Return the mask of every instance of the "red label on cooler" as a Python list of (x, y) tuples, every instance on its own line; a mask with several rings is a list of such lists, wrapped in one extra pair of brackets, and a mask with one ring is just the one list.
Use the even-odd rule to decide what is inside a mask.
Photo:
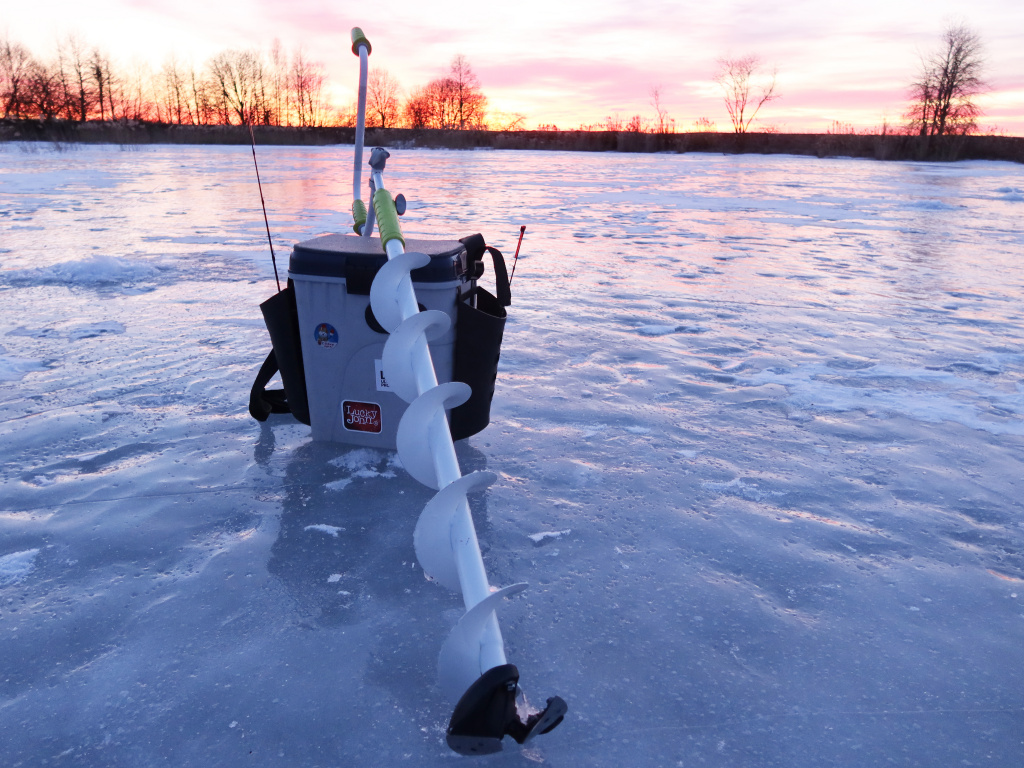
[(342, 407), (345, 428), (349, 430), (374, 433), (380, 433), (382, 428), (381, 409), (378, 404), (373, 403), (350, 401), (344, 401)]

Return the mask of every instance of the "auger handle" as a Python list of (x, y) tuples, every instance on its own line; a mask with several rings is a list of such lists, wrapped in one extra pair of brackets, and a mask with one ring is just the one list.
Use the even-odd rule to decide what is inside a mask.
[(367, 209), (361, 198), (361, 178), (363, 149), (364, 145), (368, 69), (368, 57), (372, 48), (360, 27), (354, 27), (351, 32), (353, 53), (360, 58), (360, 69), (358, 99), (358, 108), (355, 139), (353, 182), (353, 203), (352, 210), (354, 222), (354, 232), (369, 235), (372, 222), (367, 227)]
[(352, 47), (352, 53), (358, 56), (360, 46), (365, 46), (368, 56), (372, 51), (372, 47), (362, 30), (358, 27), (353, 27), (351, 31)]

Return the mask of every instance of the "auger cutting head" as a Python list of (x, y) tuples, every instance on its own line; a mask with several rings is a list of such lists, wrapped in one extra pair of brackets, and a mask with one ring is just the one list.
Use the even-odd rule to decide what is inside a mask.
[(490, 754), (503, 750), (502, 739), (507, 735), (523, 745), (537, 735), (549, 732), (559, 725), (567, 711), (567, 704), (559, 697), (548, 698), (544, 711), (529, 715), (524, 723), (516, 708), (519, 674), (515, 665), (507, 664), (490, 669), (478, 678), (463, 695), (455, 708), (447, 732), (447, 743), (452, 750), (467, 756)]

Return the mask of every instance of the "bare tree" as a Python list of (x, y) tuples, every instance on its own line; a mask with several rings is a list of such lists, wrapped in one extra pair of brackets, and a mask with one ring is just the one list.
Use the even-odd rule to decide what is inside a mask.
[(433, 110), (427, 86), (416, 89), (411, 93), (403, 108), (403, 119), (406, 126), (410, 128), (425, 128), (430, 127)]
[(135, 58), (129, 66), (127, 72), (118, 84), (121, 117), (126, 120), (142, 121), (161, 120), (167, 116), (162, 113), (161, 99), (159, 95), (161, 75), (155, 75), (148, 63)]
[(976, 129), (976, 119), (982, 112), (973, 99), (988, 87), (981, 77), (984, 65), (982, 42), (974, 31), (962, 24), (953, 24), (944, 31), (939, 48), (927, 57), (922, 57), (919, 78), (911, 85), (912, 103), (907, 115), (913, 131), (923, 135), (939, 136), (949, 134), (967, 134)]
[(288, 58), (281, 45), (280, 40), (275, 38), (271, 47), (270, 56), (270, 87), (269, 108), (272, 114), (271, 123), (278, 125), (292, 125), (292, 107), (291, 90), (288, 86), (289, 65)]
[(76, 35), (71, 35), (58, 45), (58, 63), (61, 85), (64, 92), (64, 99), (66, 114), (71, 120), (84, 121), (88, 119), (95, 97), (93, 92), (86, 52), (82, 42)]
[(27, 80), (27, 99), (25, 107), (25, 116), (36, 117), (46, 120), (55, 118), (60, 114), (64, 104), (59, 72), (55, 66), (49, 66), (33, 60), (29, 69)]
[(214, 88), (211, 82), (196, 70), (194, 66), (190, 66), (189, 73), (189, 89), (195, 116), (194, 121), (196, 125), (208, 125), (213, 124), (217, 116), (217, 109)]
[(266, 121), (265, 106), (262, 99), (262, 82), (263, 66), (260, 55), (254, 51), (231, 50), (219, 54), (211, 59), (208, 66), (216, 90), (222, 121), (227, 123), (249, 124)]
[(652, 131), (661, 134), (674, 132), (675, 126), (675, 122), (669, 115), (667, 111), (662, 105), (661, 101), (662, 95), (662, 87), (659, 85), (650, 88), (651, 103), (655, 110), (656, 116), (654, 120)]
[(385, 70), (381, 69), (371, 69), (368, 76), (367, 89), (367, 105), (366, 113), (367, 125), (384, 128), (393, 127), (397, 124), (401, 113), (399, 96), (400, 90), (398, 81)]
[(300, 49), (292, 56), (290, 89), (295, 107), (298, 124), (303, 127), (319, 126), (325, 124), (327, 109), (322, 93), (323, 87), (326, 77), (322, 64), (308, 60)]
[(87, 63), (88, 71), (95, 89), (94, 93), (96, 98), (95, 105), (99, 107), (100, 113), (100, 120), (116, 119), (115, 106), (115, 91), (118, 85), (113, 66), (108, 56), (103, 53), (97, 48), (92, 50)]
[(458, 107), (458, 86), (453, 79), (445, 77), (434, 80), (427, 84), (426, 89), (431, 109), (431, 127), (450, 130), (460, 128), (460, 111)]
[(713, 80), (722, 88), (726, 108), (736, 133), (746, 133), (763, 105), (780, 97), (775, 93), (776, 83), (776, 73), (773, 69), (770, 75), (762, 74), (760, 59), (752, 54), (744, 57), (719, 59), (717, 72)]
[(0, 41), (0, 103), (3, 118), (13, 117), (17, 118), (22, 117), (29, 103), (29, 80), (33, 67), (33, 60), (29, 50), (19, 43), (15, 43), (6, 37)]
[(449, 77), (455, 127), (462, 131), (467, 128), (478, 127), (484, 123), (487, 104), (487, 100), (481, 89), (477, 76), (473, 73), (469, 63), (465, 56), (458, 54), (452, 59)]
[(192, 122), (191, 118), (189, 101), (188, 84), (176, 56), (172, 53), (165, 61), (159, 73), (160, 92), (163, 111), (166, 121), (180, 125)]

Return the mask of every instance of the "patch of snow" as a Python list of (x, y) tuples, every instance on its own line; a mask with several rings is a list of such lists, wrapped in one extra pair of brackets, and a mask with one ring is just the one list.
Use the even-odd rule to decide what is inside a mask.
[(16, 381), (22, 379), (27, 372), (46, 370), (41, 360), (34, 360), (15, 357), (4, 354), (6, 350), (0, 345), (0, 381)]
[(552, 539), (556, 539), (571, 533), (571, 528), (559, 531), (546, 531), (528, 535), (528, 536), (535, 544), (539, 544), (546, 540)]
[(40, 551), (39, 547), (0, 556), (0, 586), (7, 586), (23, 582), (35, 567), (35, 560)]
[(674, 333), (677, 329), (677, 326), (673, 325), (667, 325), (651, 324), (638, 326), (636, 329), (641, 335), (653, 337), (666, 335)]
[(63, 262), (43, 267), (11, 270), (0, 272), (0, 281), (13, 286), (22, 287), (38, 285), (61, 285), (93, 287), (139, 283), (153, 280), (160, 274), (159, 270), (150, 264), (121, 257), (98, 255), (94, 255), (83, 259)]

